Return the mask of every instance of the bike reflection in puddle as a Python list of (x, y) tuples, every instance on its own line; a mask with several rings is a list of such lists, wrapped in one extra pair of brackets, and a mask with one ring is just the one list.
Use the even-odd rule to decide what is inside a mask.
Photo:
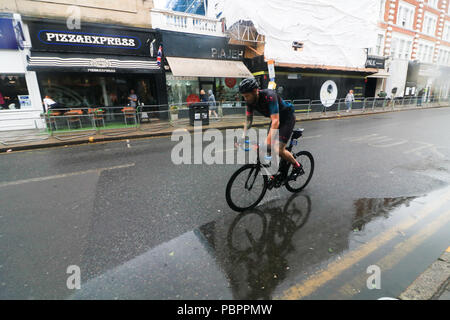
[(311, 210), (311, 201), (308, 195), (295, 194), (291, 196), (285, 204), (279, 200), (270, 201), (261, 207), (244, 212), (227, 221), (219, 222), (217, 221), (204, 226), (199, 229), (208, 242), (210, 247), (215, 251), (214, 255), (225, 272), (235, 299), (271, 299), (272, 292), (285, 277), (289, 270), (287, 255), (295, 249), (292, 242), (295, 233), (299, 231), (308, 220)]

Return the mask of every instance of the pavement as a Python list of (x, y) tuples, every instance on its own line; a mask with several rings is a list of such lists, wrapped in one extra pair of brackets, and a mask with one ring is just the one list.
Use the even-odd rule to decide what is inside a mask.
[(450, 300), (450, 247), (448, 247), (446, 251), (406, 289), (399, 297), (402, 300)]
[[(142, 123), (137, 127), (121, 129), (113, 129), (102, 132), (94, 130), (86, 131), (80, 131), (56, 135), (54, 134), (49, 135), (41, 130), (0, 131), (0, 153), (54, 147), (123, 140), (130, 139), (136, 139), (163, 136), (170, 136), (175, 129), (185, 129), (190, 132), (194, 132), (194, 127), (189, 125), (188, 120), (181, 119), (173, 124), (167, 121), (154, 120)], [(403, 106), (394, 108), (365, 109), (367, 110), (357, 109), (347, 112), (343, 111), (303, 113), (296, 113), (297, 122), (302, 121), (320, 120), (329, 119), (350, 117), (418, 109), (447, 107), (446, 103), (435, 103), (433, 104), (425, 104), (421, 107), (413, 106)], [(244, 117), (234, 115), (222, 117), (220, 120), (211, 119), (209, 125), (202, 127), (202, 130), (213, 129), (235, 129), (243, 127)], [(255, 127), (268, 125), (270, 121), (266, 118), (260, 117), (255, 117), (253, 125)]]

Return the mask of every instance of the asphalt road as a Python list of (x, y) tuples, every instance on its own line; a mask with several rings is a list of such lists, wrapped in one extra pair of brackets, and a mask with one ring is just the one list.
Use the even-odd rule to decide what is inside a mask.
[[(11, 153), (0, 155), (0, 299), (320, 299), (375, 299), (386, 296), (396, 297), (449, 246), (450, 215), (449, 208), (450, 108), (389, 113), (332, 120), (297, 123), (306, 131), (299, 147), (313, 153), (316, 165), (313, 179), (303, 192), (295, 196), (284, 189), (270, 191), (257, 209), (243, 214), (238, 214), (229, 209), (225, 199), (225, 187), (229, 178), (240, 165), (173, 165), (170, 152), (177, 143), (166, 137)], [(81, 274), (81, 289), (68, 289), (68, 266), (78, 266)], [(368, 266), (378, 266), (381, 273), (381, 288), (367, 288)]]

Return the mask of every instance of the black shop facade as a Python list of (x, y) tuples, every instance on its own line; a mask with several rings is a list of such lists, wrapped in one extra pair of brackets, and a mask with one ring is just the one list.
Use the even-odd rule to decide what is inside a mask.
[[(304, 103), (304, 101), (328, 101), (323, 104), (327, 107), (332, 107), (336, 108), (338, 100), (346, 97), (349, 90), (353, 90), (355, 98), (357, 101), (368, 95), (368, 77), (377, 71), (377, 69), (371, 68), (363, 68), (359, 70), (342, 70), (324, 67), (323, 69), (311, 66), (275, 62), (276, 86), (276, 91), (283, 99), (293, 101), (301, 101), (297, 103)], [(264, 56), (258, 56), (254, 58), (246, 61), (250, 70), (263, 88), (267, 88), (270, 80), (269, 75), (267, 61)]]
[(42, 99), (47, 95), (56, 102), (69, 108), (95, 108), (100, 107), (111, 110), (129, 105), (130, 92), (134, 91), (138, 98), (138, 104), (144, 106), (144, 111), (158, 111), (167, 110), (167, 99), (165, 87), (165, 78), (161, 67), (157, 62), (157, 54), (161, 41), (159, 33), (153, 30), (142, 29), (111, 25), (87, 23), (81, 23), (81, 28), (72, 30), (68, 28), (65, 22), (45, 19), (29, 19), (27, 22), (32, 44), (31, 54), (28, 58), (28, 70), (36, 71)]
[(212, 91), (218, 104), (223, 107), (232, 107), (240, 105), (239, 84), (241, 80), (252, 75), (244, 63), (244, 56), (245, 46), (235, 45), (229, 45), (229, 38), (223, 37), (202, 35), (161, 30), (164, 56), (164, 67), (166, 75), (166, 83), (168, 102), (170, 106), (184, 105), (199, 100), (199, 95), (202, 88), (207, 95), (209, 90)]

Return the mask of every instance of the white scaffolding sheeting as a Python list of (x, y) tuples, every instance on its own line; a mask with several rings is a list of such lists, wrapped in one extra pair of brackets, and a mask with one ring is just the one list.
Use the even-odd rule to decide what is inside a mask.
[[(281, 63), (336, 66), (352, 68), (365, 68), (366, 56), (365, 48), (375, 47), (377, 36), (377, 23), (380, 6), (380, 1), (370, 0), (248, 0), (225, 0), (222, 16), (226, 18), (227, 27), (231, 27), (235, 23), (241, 21), (252, 21), (258, 32), (266, 37), (265, 57)], [(293, 47), (293, 42), (303, 43), (303, 49), (295, 51)]]

